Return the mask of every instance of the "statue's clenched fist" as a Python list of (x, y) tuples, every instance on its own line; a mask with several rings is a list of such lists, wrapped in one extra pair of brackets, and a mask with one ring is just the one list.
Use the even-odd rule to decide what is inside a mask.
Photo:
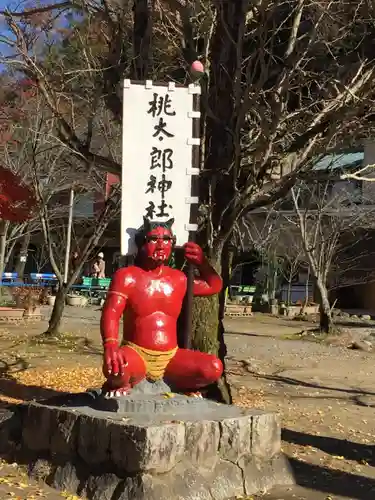
[(185, 257), (185, 259), (190, 263), (198, 267), (202, 265), (205, 259), (203, 251), (201, 247), (197, 244), (193, 242), (189, 242), (184, 245)]

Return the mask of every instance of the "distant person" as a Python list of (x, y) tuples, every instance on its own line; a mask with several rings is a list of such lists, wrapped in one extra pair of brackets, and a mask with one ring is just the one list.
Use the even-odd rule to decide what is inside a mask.
[(92, 276), (96, 278), (105, 278), (105, 266), (104, 255), (101, 251), (98, 255), (98, 256), (93, 265), (93, 269)]

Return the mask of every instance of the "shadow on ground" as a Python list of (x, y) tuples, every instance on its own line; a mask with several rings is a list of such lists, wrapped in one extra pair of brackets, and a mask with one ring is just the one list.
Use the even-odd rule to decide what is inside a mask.
[(348, 460), (352, 460), (360, 462), (365, 461), (371, 466), (375, 466), (375, 445), (370, 445), (329, 437), (308, 434), (284, 428), (282, 431), (282, 440), (299, 445), (306, 446), (311, 446), (331, 455), (341, 456)]
[(290, 463), (294, 473), (297, 485), (305, 487), (318, 492), (322, 492), (328, 495), (335, 495), (340, 496), (354, 500), (374, 500), (375, 496), (375, 480), (361, 476), (341, 471), (310, 464), (291, 458)]
[[(287, 385), (298, 386), (317, 389), (337, 392), (363, 396), (375, 396), (375, 392), (352, 388), (339, 388), (331, 386), (327, 386), (317, 383), (300, 380), (275, 374), (260, 374), (254, 371), (250, 370), (246, 366), (246, 371), (251, 375), (259, 379), (263, 379), (281, 383)], [(247, 363), (242, 361), (242, 364)]]
[(270, 334), (257, 333), (247, 332), (226, 331), (225, 331), (225, 335), (242, 336), (258, 337), (271, 338), (275, 338), (274, 335)]
[(56, 396), (60, 396), (66, 393), (60, 392), (55, 390), (32, 385), (25, 385), (10, 377), (8, 378), (0, 378), (0, 394), (5, 397), (12, 398), (25, 401), (38, 400), (42, 400), (50, 398)]
[(353, 321), (347, 320), (349, 321), (341, 320), (337, 320), (334, 322), (335, 326), (344, 327), (359, 328), (359, 329), (363, 328), (370, 329), (375, 329), (375, 325), (374, 321), (369, 322), (365, 321), (362, 322), (358, 321)]
[(33, 385), (24, 385), (15, 379), (12, 374), (26, 371), (30, 365), (23, 357), (16, 357), (14, 361), (9, 362), (0, 358), (0, 395), (7, 397), (26, 401), (47, 399), (51, 397), (64, 394), (64, 393), (55, 390)]
[(102, 349), (96, 345), (92, 339), (86, 338), (88, 337), (64, 333), (55, 337), (46, 335), (42, 333), (28, 340), (29, 345), (43, 348), (44, 347), (50, 347), (68, 351), (77, 354), (93, 355), (102, 356)]

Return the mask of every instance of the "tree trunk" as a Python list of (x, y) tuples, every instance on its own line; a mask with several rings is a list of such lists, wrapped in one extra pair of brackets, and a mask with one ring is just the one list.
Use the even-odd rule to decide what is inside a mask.
[(317, 279), (316, 283), (319, 292), (320, 304), (320, 330), (325, 333), (330, 333), (332, 329), (333, 323), (331, 309), (328, 297), (328, 293), (327, 288), (325, 284), (321, 279)]
[(31, 234), (32, 233), (28, 232), (23, 236), (21, 246), (15, 269), (15, 271), (18, 275), (18, 279), (23, 281), (26, 262), (27, 257), (28, 253), (28, 249), (30, 242), (31, 238)]
[(227, 244), (224, 249), (215, 259), (211, 259), (211, 264), (217, 271), (221, 270), (224, 284), (223, 289), (219, 296), (203, 297), (195, 297), (193, 303), (192, 345), (193, 349), (214, 354), (222, 361), (224, 368), (224, 373), (221, 379), (215, 384), (208, 389), (207, 397), (223, 403), (231, 404), (232, 400), (230, 388), (227, 382), (225, 372), (225, 359), (227, 352), (224, 337), (224, 328), (223, 321), (224, 317), (225, 295), (226, 289), (229, 282), (229, 273), (231, 262), (231, 258)]
[(6, 262), (5, 264), (6, 246), (7, 238), (8, 222), (6, 221), (1, 220), (0, 223), (0, 279), (2, 279), (2, 274), (4, 273)]
[(274, 255), (271, 262), (270, 271), (271, 276), (270, 280), (269, 299), (270, 304), (275, 304), (276, 294), (278, 282), (278, 264), (276, 256)]
[[(5, 263), (6, 252), (7, 234), (9, 223), (6, 221), (0, 220), (0, 281), (2, 281), (3, 274), (5, 270), (6, 262)], [(0, 296), (2, 296), (3, 295), (2, 290), (3, 290), (1, 285), (0, 288)]]
[(148, 0), (135, 0), (133, 6), (134, 15), (133, 30), (133, 49), (134, 55), (131, 76), (134, 79), (142, 80), (146, 79), (149, 73), (150, 61), (151, 53), (150, 48), (152, 32), (153, 8), (153, 3)]
[(305, 299), (301, 310), (301, 314), (303, 314), (308, 304), (309, 298), (309, 292), (310, 274), (310, 267), (308, 267), (307, 276), (305, 284)]
[(290, 306), (291, 304), (292, 286), (292, 277), (290, 274), (288, 282), (287, 295), (287, 305)]
[[(197, 236), (197, 241), (207, 251), (211, 251), (211, 263), (216, 270), (226, 276), (229, 272), (230, 264), (229, 249), (226, 243), (230, 240), (237, 217), (237, 207), (234, 201), (237, 197), (235, 178), (241, 161), (239, 128), (237, 124), (242, 98), (240, 80), (242, 76), (240, 65), (242, 61), (240, 54), (240, 47), (235, 43), (238, 39), (245, 22), (242, 2), (215, 2), (216, 22), (210, 42), (211, 63), (207, 80), (203, 81), (202, 108), (201, 120), (203, 143), (201, 163), (202, 174), (199, 179), (199, 196), (201, 207), (207, 206), (211, 208), (204, 228)], [(221, 297), (195, 298), (193, 308), (193, 347), (201, 350), (216, 353), (224, 363), (226, 351), (223, 322), (226, 282)], [(222, 379), (208, 395), (222, 402), (231, 403), (231, 396), (224, 372)]]
[(68, 291), (65, 286), (60, 286), (58, 292), (57, 292), (55, 301), (50, 319), (48, 328), (45, 333), (46, 336), (56, 337), (60, 334), (60, 329), (63, 312), (65, 307), (66, 297)]

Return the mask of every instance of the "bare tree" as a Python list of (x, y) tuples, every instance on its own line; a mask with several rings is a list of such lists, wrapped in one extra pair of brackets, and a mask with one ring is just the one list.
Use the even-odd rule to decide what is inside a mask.
[(120, 199), (118, 186), (114, 186), (111, 192), (104, 201), (102, 210), (98, 213), (92, 212), (89, 216), (76, 218), (71, 229), (75, 235), (79, 234), (75, 242), (80, 251), (78, 257), (74, 271), (69, 274), (66, 281), (64, 275), (64, 264), (66, 251), (68, 206), (61, 202), (61, 195), (73, 189), (77, 192), (76, 201), (80, 196), (85, 199), (94, 197), (95, 192), (101, 192), (104, 198), (104, 186), (103, 177), (92, 168), (89, 180), (85, 171), (80, 167), (75, 158), (61, 141), (57, 140), (53, 133), (56, 129), (53, 117), (41, 106), (34, 117), (34, 127), (31, 132), (32, 147), (28, 151), (32, 172), (32, 180), (39, 206), (39, 219), (49, 261), (58, 281), (58, 290), (48, 329), (46, 333), (50, 335), (58, 335), (67, 294), (79, 276), (84, 266), (92, 255), (109, 223), (119, 215), (120, 205)]
[[(29, 232), (38, 231), (42, 234), (49, 261), (57, 278), (59, 286), (54, 308), (51, 316), (48, 333), (54, 335), (58, 333), (67, 294), (79, 275), (110, 222), (119, 215), (119, 194), (116, 186), (103, 202), (103, 207), (100, 213), (92, 213), (84, 217), (76, 217), (72, 229), (73, 234), (78, 235), (76, 242), (80, 249), (75, 271), (69, 275), (68, 280), (64, 280), (64, 263), (66, 251), (68, 205), (64, 197), (73, 187), (76, 192), (76, 201), (92, 198), (92, 210), (94, 205), (93, 201), (95, 193), (102, 193), (104, 200), (104, 174), (91, 168), (89, 178), (87, 171), (56, 134), (56, 119), (45, 105), (38, 92), (34, 91), (30, 96), (21, 120), (16, 121), (12, 126), (11, 134), (12, 140), (2, 146), (6, 165), (12, 169), (22, 173), (23, 178), (33, 187), (37, 201), (37, 206), (31, 220), (14, 228), (1, 239), (5, 244), (4, 248), (14, 243), (17, 235), (14, 231), (19, 227), (19, 232), (24, 235), (27, 226)], [(9, 248), (7, 256), (13, 248)], [(7, 224), (6, 229), (12, 227)]]
[(366, 203), (359, 193), (354, 190), (352, 183), (343, 181), (338, 184), (328, 181), (309, 183), (298, 183), (291, 191), (293, 208), (292, 212), (283, 212), (285, 220), (289, 223), (297, 241), (301, 244), (310, 267), (313, 278), (319, 293), (320, 303), (320, 327), (322, 331), (329, 332), (332, 327), (332, 309), (329, 299), (329, 290), (358, 282), (364, 282), (364, 276), (359, 277), (359, 281), (355, 277), (356, 273), (361, 267), (363, 260), (370, 252), (364, 243), (366, 238), (374, 227), (375, 205)]
[(284, 279), (287, 284), (287, 303), (291, 304), (291, 293), (293, 280), (305, 263), (304, 252), (303, 247), (293, 231), (289, 223), (286, 222), (280, 211), (276, 210), (274, 206), (265, 211), (259, 210), (250, 214), (241, 223), (242, 231), (238, 228), (235, 234), (239, 234), (243, 249), (247, 247), (252, 246), (259, 254), (264, 262), (267, 263), (272, 275), (267, 278), (272, 287), (268, 287), (271, 291), (270, 296), (274, 296), (277, 291), (277, 284), (278, 278)]
[(49, 259), (59, 284), (59, 287), (50, 320), (48, 329), (46, 333), (55, 336), (59, 331), (67, 294), (79, 276), (85, 264), (91, 256), (93, 251), (99, 242), (110, 221), (119, 216), (120, 206), (120, 198), (118, 189), (114, 188), (105, 202), (104, 208), (97, 216), (95, 220), (95, 224), (91, 224), (89, 228), (82, 233), (82, 245), (74, 272), (70, 273), (67, 282), (64, 281), (63, 269), (58, 263), (58, 252), (59, 246), (54, 244), (52, 232), (49, 225), (48, 209), (44, 208), (41, 212), (40, 216), (42, 225), (42, 229), (48, 253)]
[[(2, 112), (0, 143), (0, 148), (2, 159), (2, 165), (9, 171), (16, 175), (20, 182), (26, 184), (30, 182), (30, 165), (25, 159), (25, 152), (28, 146), (20, 140), (20, 130), (22, 130), (21, 122), (24, 117), (22, 106), (23, 96), (19, 88), (15, 89), (8, 86), (7, 93), (3, 88), (3, 94), (0, 100), (0, 108)], [(29, 220), (22, 222), (15, 222), (7, 220), (0, 220), (0, 277), (1, 277), (8, 263), (16, 245), (20, 240), (26, 238), (39, 230), (37, 209), (30, 214)], [(15, 95), (12, 99), (8, 98), (11, 91)], [(26, 137), (22, 133), (23, 139)]]
[[(286, 302), (288, 306), (292, 304), (292, 289), (293, 281), (303, 267), (306, 267), (305, 252), (299, 240), (286, 224), (280, 226), (280, 238), (274, 243), (278, 256), (279, 264), (279, 270), (280, 274), (287, 284), (287, 297)], [(305, 304), (308, 298), (309, 297), (305, 297)]]
[(12, 223), (9, 221), (1, 220), (0, 223), (0, 277), (2, 277), (4, 271), (9, 261), (15, 246), (18, 240), (25, 234), (25, 230), (27, 227), (27, 223)]

